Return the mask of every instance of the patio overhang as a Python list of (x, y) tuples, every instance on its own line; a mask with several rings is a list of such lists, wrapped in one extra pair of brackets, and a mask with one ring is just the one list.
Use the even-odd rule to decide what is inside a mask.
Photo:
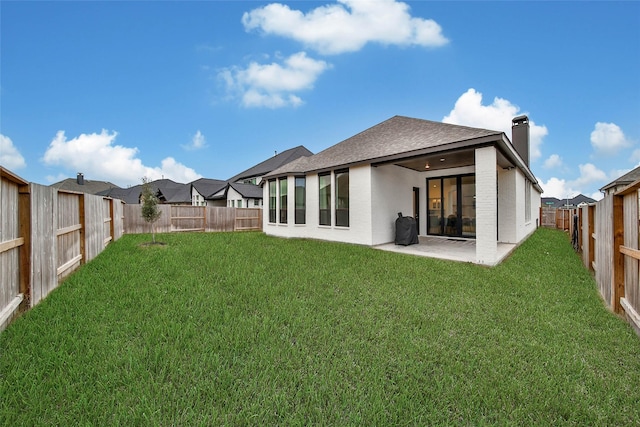
[(503, 133), (502, 138), (488, 137), (454, 143), (442, 146), (389, 156), (377, 159), (371, 163), (372, 167), (392, 164), (419, 172), (433, 171), (473, 166), (475, 165), (475, 149), (494, 146), (497, 152), (497, 166), (506, 170), (518, 167), (532, 183), (538, 191), (543, 192), (536, 178), (525, 164)]

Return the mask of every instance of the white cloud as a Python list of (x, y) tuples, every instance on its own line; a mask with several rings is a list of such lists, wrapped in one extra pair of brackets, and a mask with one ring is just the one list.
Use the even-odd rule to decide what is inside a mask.
[(613, 123), (609, 123), (597, 122), (594, 129), (591, 133), (591, 143), (597, 155), (615, 155), (622, 149), (630, 147), (633, 144), (625, 136), (620, 127)]
[(574, 197), (579, 194), (584, 194), (597, 200), (602, 197), (593, 197), (593, 194), (600, 194), (591, 192), (591, 195), (585, 193), (596, 184), (598, 188), (605, 185), (609, 180), (607, 174), (590, 163), (579, 165), (580, 175), (577, 179), (571, 180), (560, 179), (555, 177), (550, 178), (546, 182), (539, 180), (540, 184), (544, 191), (543, 197), (555, 197), (561, 199), (569, 197), (570, 198)]
[[(520, 108), (509, 101), (498, 97), (494, 98), (493, 103), (489, 105), (482, 105), (482, 93), (478, 92), (474, 89), (470, 88), (458, 98), (453, 109), (449, 114), (443, 118), (443, 122), (448, 123), (501, 131), (504, 132), (511, 140), (511, 131), (512, 119), (517, 116), (525, 113), (520, 113)], [(531, 161), (537, 160), (541, 155), (541, 147), (544, 137), (549, 133), (545, 125), (539, 126), (529, 119), (530, 131), (530, 157)]]
[(202, 177), (193, 170), (175, 161), (171, 156), (162, 160), (160, 167), (151, 167), (143, 165), (141, 160), (136, 157), (138, 149), (115, 145), (117, 132), (108, 133), (105, 129), (101, 133), (83, 134), (67, 141), (64, 131), (58, 131), (45, 153), (42, 161), (49, 166), (60, 166), (73, 173), (82, 171), (87, 179), (109, 181), (121, 186), (140, 184), (142, 177), (148, 177), (153, 180), (165, 178), (180, 182), (189, 182)]
[(24, 158), (19, 151), (13, 144), (12, 140), (8, 137), (0, 133), (0, 165), (10, 170), (15, 170), (23, 168), (27, 165)]
[(566, 180), (554, 177), (553, 177), (545, 182), (539, 179), (540, 186), (543, 188), (543, 197), (554, 197), (560, 199), (567, 198), (571, 198), (575, 196), (580, 193), (578, 190), (571, 188), (570, 184)]
[(443, 35), (441, 27), (435, 20), (412, 17), (408, 4), (392, 0), (367, 1), (355, 0), (338, 0), (337, 4), (321, 6), (306, 13), (291, 9), (286, 5), (275, 3), (243, 13), (242, 22), (246, 31), (260, 30), (265, 34), (271, 34), (288, 38), (301, 42), (323, 54), (336, 54), (357, 51), (369, 42), (387, 45), (439, 47), (449, 42)]
[(259, 64), (253, 61), (244, 69), (237, 67), (224, 69), (219, 73), (219, 77), (226, 85), (229, 94), (241, 97), (243, 107), (258, 107), (279, 108), (289, 106), (297, 107), (303, 103), (302, 99), (294, 93), (312, 88), (319, 75), (332, 66), (324, 61), (317, 60), (307, 57), (306, 52), (299, 52), (285, 59), (283, 63)]
[(546, 169), (555, 169), (559, 168), (563, 166), (563, 162), (561, 157), (560, 156), (556, 154), (552, 154), (551, 156), (544, 161), (543, 167)]
[(594, 165), (590, 163), (585, 164), (579, 164), (580, 176), (576, 180), (572, 181), (572, 185), (579, 188), (583, 188), (589, 185), (596, 183), (600, 183), (604, 184), (607, 182), (608, 178), (607, 174), (603, 171), (599, 169)]
[(186, 145), (182, 145), (182, 146), (185, 150), (192, 151), (198, 150), (206, 147), (206, 140), (204, 136), (199, 129), (194, 136), (192, 138), (191, 143)]

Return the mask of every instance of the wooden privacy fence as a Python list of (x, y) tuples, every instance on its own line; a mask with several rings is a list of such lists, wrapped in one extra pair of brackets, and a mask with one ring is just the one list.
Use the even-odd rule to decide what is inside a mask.
[(58, 286), (59, 282), (82, 264), (96, 257), (110, 241), (116, 240), (123, 235), (123, 201), (89, 194), (64, 191), (49, 187), (27, 182), (0, 166), (0, 330), (4, 329), (22, 304), (25, 308), (34, 306)]
[(570, 231), (572, 227), (572, 217), (578, 212), (577, 208), (562, 209), (544, 206), (540, 208), (540, 223), (542, 227), (555, 228), (567, 231)]
[(596, 203), (580, 208), (579, 223), (580, 248), (584, 265), (594, 273), (600, 294), (609, 307), (617, 313), (624, 314), (629, 322), (640, 336), (640, 302), (639, 263), (640, 259), (639, 210), (639, 202), (640, 180), (614, 193), (608, 194), (601, 200)]
[[(160, 233), (192, 231), (216, 232), (227, 231), (262, 230), (262, 208), (244, 208), (197, 206), (176, 206), (164, 205), (156, 205), (162, 213), (160, 217), (154, 224), (155, 232)], [(145, 222), (141, 215), (142, 204), (126, 204), (124, 208), (124, 233), (129, 234), (151, 233), (151, 227), (149, 223)]]

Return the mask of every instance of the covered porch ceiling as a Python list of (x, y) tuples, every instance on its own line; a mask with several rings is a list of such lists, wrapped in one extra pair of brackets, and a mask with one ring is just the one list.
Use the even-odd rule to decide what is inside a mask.
[[(420, 172), (433, 171), (462, 167), (473, 166), (475, 163), (475, 149), (465, 149), (456, 151), (442, 152), (400, 159), (389, 162), (393, 164)], [(508, 160), (500, 150), (497, 150), (497, 162), (498, 166), (505, 169), (514, 167), (514, 164)]]

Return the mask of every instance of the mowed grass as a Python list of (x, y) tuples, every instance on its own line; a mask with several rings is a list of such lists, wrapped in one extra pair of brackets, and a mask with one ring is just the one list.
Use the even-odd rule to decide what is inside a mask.
[(591, 277), (562, 232), (540, 229), (503, 263), (494, 268), (396, 254), (359, 246), (306, 240), (282, 240), (259, 233), (173, 234), (156, 236), (167, 246), (139, 246), (151, 240), (149, 235), (128, 235), (111, 244), (99, 257), (76, 272), (38, 306), (18, 319), (0, 337), (0, 419), (6, 425), (521, 425), (640, 425), (640, 340), (625, 322), (605, 309)]

